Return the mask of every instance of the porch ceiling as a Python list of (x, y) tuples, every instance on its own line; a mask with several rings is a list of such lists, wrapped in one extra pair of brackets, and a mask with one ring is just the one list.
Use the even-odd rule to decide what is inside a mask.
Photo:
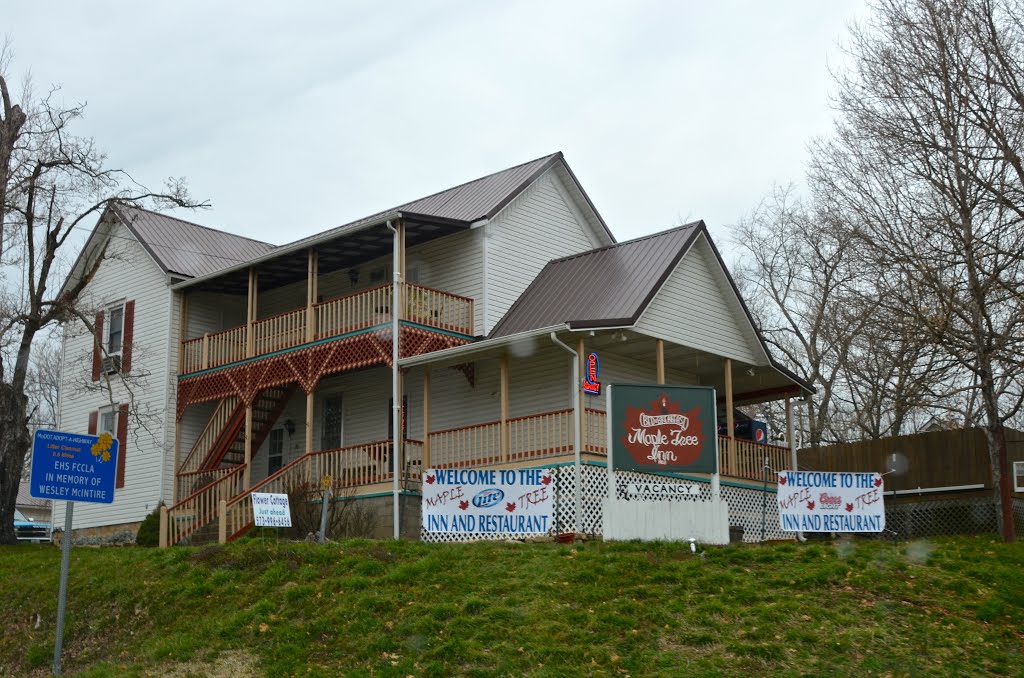
[[(393, 235), (383, 223), (315, 245), (318, 256), (318, 270), (321, 275), (367, 262), (392, 253)], [(263, 291), (306, 280), (307, 273), (307, 249), (289, 251), (255, 265), (259, 275), (258, 290)], [(454, 220), (422, 219), (403, 214), (406, 227), (406, 247), (409, 248), (469, 228), (469, 223)], [(191, 289), (242, 295), (247, 294), (248, 284), (248, 271), (244, 268), (227, 272), (223, 275), (196, 284)]]
[[(735, 404), (753, 404), (785, 398), (788, 390), (795, 397), (801, 387), (771, 365), (752, 365), (733, 359), (732, 370), (734, 400)], [(724, 398), (725, 390), (724, 357), (666, 341), (664, 350), (666, 370), (676, 369), (697, 377), (699, 384), (715, 387), (719, 399)], [(604, 362), (606, 355), (618, 355), (638, 361), (650, 363), (653, 374), (656, 367), (656, 338), (626, 330), (598, 332), (585, 338), (587, 350), (596, 349)]]

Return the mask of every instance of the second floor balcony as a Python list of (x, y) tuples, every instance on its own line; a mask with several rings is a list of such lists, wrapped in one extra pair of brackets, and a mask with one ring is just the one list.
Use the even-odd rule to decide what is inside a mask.
[[(385, 284), (358, 292), (311, 304), (214, 333), (208, 333), (182, 342), (180, 374), (185, 375), (275, 353), (320, 341), (376, 329), (389, 331), (394, 309), (392, 284)], [(400, 322), (472, 339), (474, 332), (473, 299), (419, 285), (405, 283), (400, 286), (398, 310)], [(402, 355), (410, 355), (409, 350), (403, 347)]]

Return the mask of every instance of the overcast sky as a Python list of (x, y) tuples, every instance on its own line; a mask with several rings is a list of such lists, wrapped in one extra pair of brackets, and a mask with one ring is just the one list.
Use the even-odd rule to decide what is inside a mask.
[(728, 227), (753, 208), (775, 183), (801, 180), (808, 139), (829, 132), (831, 74), (842, 62), (838, 47), (850, 21), (865, 13), (862, 0), (783, 2), (350, 2), (52, 2), (4, 4), (0, 30), (13, 38), (16, 55), (12, 76), (31, 68), (37, 91), (61, 83), (66, 102), (88, 101), (87, 115), (78, 132), (95, 137), (114, 163), (155, 187), (167, 176), (187, 176), (194, 197), (210, 200), (214, 209), (182, 217), (279, 245), (560, 149), (618, 239), (623, 240), (695, 219), (704, 219), (725, 251)]

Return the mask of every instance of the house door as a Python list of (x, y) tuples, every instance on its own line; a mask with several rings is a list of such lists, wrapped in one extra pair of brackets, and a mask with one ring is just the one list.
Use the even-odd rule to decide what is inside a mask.
[(321, 433), (321, 450), (335, 449), (342, 447), (343, 433), (343, 401), (341, 393), (325, 397)]

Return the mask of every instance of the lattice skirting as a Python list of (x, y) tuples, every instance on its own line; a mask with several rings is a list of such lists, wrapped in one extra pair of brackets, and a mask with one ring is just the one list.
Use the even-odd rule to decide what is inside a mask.
[[(886, 530), (879, 537), (891, 539), (908, 539), (948, 535), (994, 533), (998, 531), (997, 506), (993, 497), (963, 497), (891, 504), (886, 507)], [(1024, 499), (1014, 499), (1013, 504), (1014, 521), (1018, 535), (1024, 531)]]
[[(774, 488), (769, 486), (767, 493), (748, 487), (736, 486), (722, 482), (721, 493), (729, 506), (730, 525), (743, 527), (743, 541), (756, 542), (762, 539), (762, 507), (764, 507), (764, 539), (794, 539), (794, 534), (780, 530)], [(580, 532), (587, 534), (602, 535), (602, 503), (608, 494), (607, 467), (584, 462), (581, 469), (583, 494)], [(551, 535), (574, 532), (575, 468), (570, 464), (553, 467), (555, 491), (555, 526)], [(619, 472), (618, 497), (625, 497), (625, 485), (631, 482), (684, 483), (700, 487), (700, 496), (694, 499), (710, 499), (710, 484), (706, 481), (632, 472)], [(477, 541), (487, 539), (504, 539), (508, 536), (490, 533), (440, 534), (421, 530), (421, 539), (429, 543)], [(686, 501), (686, 499), (666, 499), (662, 501)]]

